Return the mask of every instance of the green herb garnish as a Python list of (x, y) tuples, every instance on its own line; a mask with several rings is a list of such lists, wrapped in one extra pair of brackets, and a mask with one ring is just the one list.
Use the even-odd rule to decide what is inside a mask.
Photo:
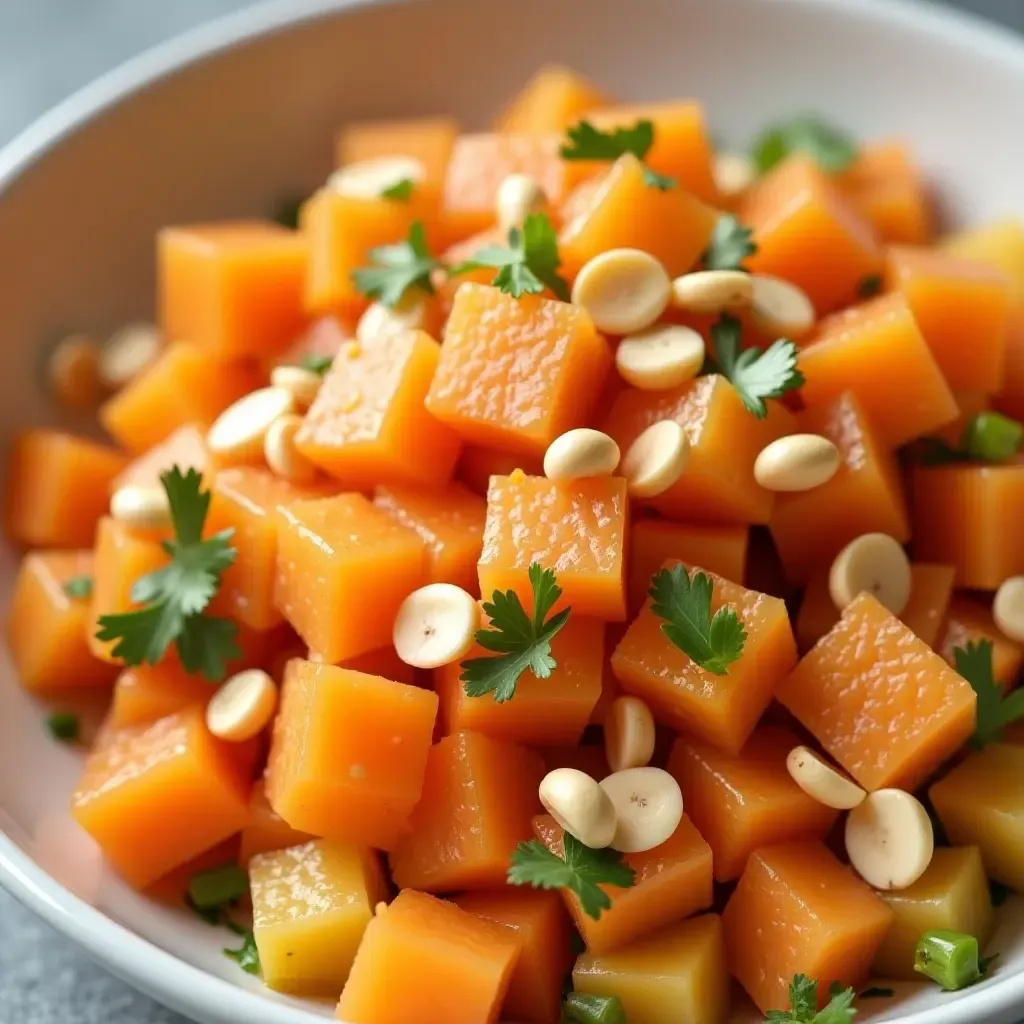
[[(631, 127), (619, 127), (606, 132), (598, 129), (585, 119), (567, 130), (568, 141), (560, 147), (560, 155), (565, 160), (581, 160), (614, 161), (626, 153), (631, 153), (643, 162), (654, 141), (654, 124), (648, 120), (639, 120)], [(666, 191), (678, 185), (676, 179), (656, 172), (644, 163), (644, 181), (647, 186)]]
[(723, 214), (718, 218), (708, 246), (701, 259), (706, 270), (743, 270), (742, 261), (757, 252), (757, 246), (752, 240), (752, 229), (743, 225), (733, 214)]
[(587, 993), (570, 992), (566, 995), (563, 1006), (565, 1019), (583, 1024), (627, 1024), (626, 1014), (620, 999), (615, 996), (600, 996)]
[(259, 976), (261, 972), (260, 958), (252, 930), (227, 922), (228, 926), (238, 935), (242, 937), (243, 941), (242, 946), (238, 949), (232, 949), (226, 948), (222, 951), (225, 956), (237, 962), (242, 969), (247, 973)]
[(245, 895), (249, 888), (248, 877), (237, 863), (233, 863), (191, 875), (188, 886), (188, 896), (192, 904), (197, 910), (206, 911), (229, 906)]
[(915, 952), (914, 970), (937, 982), (946, 991), (957, 991), (975, 984), (986, 976), (995, 957), (981, 958), (977, 937), (948, 930), (934, 930), (925, 933), (918, 942)]
[(56, 711), (49, 715), (46, 721), (47, 729), (53, 738), (62, 742), (73, 743), (78, 740), (80, 733), (80, 719), (75, 713)]
[(851, 1024), (857, 1012), (852, 1006), (856, 994), (852, 988), (843, 989), (836, 983), (830, 987), (830, 1002), (821, 1010), (817, 1011), (817, 1000), (818, 982), (800, 974), (795, 976), (789, 988), (790, 1002), (790, 1010), (768, 1010), (765, 1020), (774, 1024)]
[(302, 368), (309, 370), (322, 376), (326, 374), (332, 366), (334, 361), (334, 356), (320, 354), (308, 353), (303, 356), (300, 364)]
[(1017, 455), (1024, 440), (1024, 426), (1017, 421), (997, 412), (983, 411), (971, 417), (966, 423), (962, 431), (959, 444), (951, 445), (942, 438), (934, 437), (922, 437), (916, 446), (917, 458), (924, 465), (942, 465), (970, 461), (997, 463), (1008, 461)]
[(759, 172), (766, 173), (792, 153), (800, 152), (812, 157), (823, 170), (829, 172), (838, 172), (847, 168), (856, 160), (858, 152), (856, 143), (845, 133), (814, 116), (798, 116), (771, 126), (758, 137), (752, 149), (751, 156)]
[(432, 272), (442, 266), (441, 262), (432, 255), (427, 245), (425, 231), (421, 221), (417, 220), (410, 227), (407, 241), (375, 247), (369, 250), (372, 266), (357, 269), (352, 272), (352, 279), (358, 291), (369, 298), (377, 300), (389, 307), (395, 307), (410, 289), (417, 288), (431, 295), (435, 294), (431, 279)]
[(63, 589), (64, 593), (69, 597), (76, 599), (87, 599), (91, 597), (93, 589), (93, 578), (91, 575), (83, 574), (69, 578), (64, 584)]
[(956, 671), (967, 680), (977, 695), (977, 716), (975, 730), (971, 740), (973, 746), (979, 749), (990, 743), (1001, 741), (1005, 728), (1024, 717), (1024, 689), (1017, 689), (1004, 696), (994, 677), (992, 653), (993, 645), (990, 639), (977, 641), (969, 640), (965, 647), (955, 647), (953, 651)]
[(413, 179), (409, 178), (404, 178), (381, 190), (380, 197), (400, 201), (407, 201), (412, 197), (415, 187), (415, 183)]

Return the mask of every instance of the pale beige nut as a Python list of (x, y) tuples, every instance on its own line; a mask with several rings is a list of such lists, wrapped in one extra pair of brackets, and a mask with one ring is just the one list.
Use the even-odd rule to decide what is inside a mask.
[(845, 828), (845, 845), (852, 867), (870, 885), (879, 890), (901, 890), (910, 886), (921, 877), (931, 862), (934, 849), (933, 827), (927, 811), (913, 795), (898, 789), (882, 789), (869, 794), (863, 802), (849, 812)]
[(618, 825), (615, 809), (609, 796), (592, 777), (581, 771), (571, 768), (559, 768), (548, 773), (540, 783), (539, 795), (542, 805), (562, 828), (586, 846), (595, 849), (608, 847), (615, 835)]
[(610, 798), (617, 817), (617, 826), (610, 847), (624, 853), (643, 852), (657, 847), (670, 838), (680, 823), (683, 812), (683, 797), (678, 783), (672, 775), (662, 769), (654, 767), (636, 767), (612, 773), (600, 782), (600, 786)]
[(650, 498), (665, 492), (675, 484), (684, 472), (689, 456), (689, 444), (683, 428), (673, 420), (662, 420), (645, 429), (635, 440), (623, 458), (621, 470), (627, 481), (627, 489), (630, 495), (636, 498)]
[(401, 604), (393, 626), (393, 644), (399, 657), (404, 663), (423, 669), (437, 668), (461, 659), (472, 646), (475, 634), (480, 626), (480, 608), (475, 598), (459, 587), (448, 583), (433, 583), (420, 588), (409, 595)]
[(612, 438), (600, 431), (589, 428), (576, 428), (560, 435), (550, 444), (545, 453), (543, 463), (545, 475), (551, 480), (562, 481), (588, 477), (606, 476), (614, 473), (620, 461), (619, 447)]
[(604, 722), (604, 741), (607, 764), (615, 772), (648, 765), (654, 753), (655, 741), (655, 723), (651, 710), (642, 699), (632, 696), (620, 696), (612, 702)]
[(141, 530), (157, 530), (166, 529), (171, 526), (171, 513), (166, 491), (160, 486), (149, 486), (129, 484), (116, 489), (111, 497), (110, 512), (112, 518), (132, 529)]
[(705, 362), (706, 348), (703, 338), (696, 330), (682, 325), (657, 324), (644, 330), (624, 337), (616, 349), (615, 358), (616, 369), (623, 380), (637, 388), (645, 390), (666, 390), (676, 387), (697, 376)]
[(995, 623), (1002, 633), (1016, 642), (1024, 643), (1024, 576), (1015, 576), (1007, 579), (999, 586), (994, 599), (992, 610)]
[(909, 600), (912, 580), (910, 562), (902, 546), (890, 535), (879, 533), (868, 533), (853, 539), (836, 557), (829, 572), (829, 593), (837, 609), (843, 610), (862, 592), (870, 593), (894, 615), (901, 615)]
[(643, 330), (658, 320), (667, 307), (671, 296), (671, 280), (663, 265), (655, 257), (641, 250), (622, 248), (603, 252), (586, 263), (580, 271), (573, 285), (571, 297), (573, 303), (582, 307), (587, 311), (599, 331), (616, 335), (630, 334)]
[(786, 764), (790, 776), (805, 793), (817, 802), (838, 810), (849, 810), (859, 805), (866, 797), (866, 792), (848, 777), (824, 761), (816, 752), (805, 746), (798, 746), (789, 753)]
[(327, 182), (327, 189), (351, 199), (371, 200), (380, 198), (385, 191), (406, 180), (418, 183), (425, 178), (425, 168), (421, 161), (414, 158), (397, 156), (373, 158), (352, 163), (332, 173)]
[(743, 194), (756, 181), (757, 171), (753, 162), (746, 154), (726, 151), (715, 155), (712, 162), (712, 174), (717, 189), (723, 199), (732, 200)]
[(760, 486), (775, 492), (797, 492), (811, 490), (828, 482), (838, 470), (840, 463), (840, 454), (836, 445), (828, 438), (815, 434), (795, 434), (779, 438), (768, 445), (758, 454), (754, 464), (754, 478)]
[(499, 185), (496, 196), (496, 214), (498, 227), (504, 235), (512, 228), (521, 227), (527, 214), (543, 209), (547, 202), (547, 197), (543, 189), (537, 181), (528, 175), (520, 173), (515, 173), (505, 177)]
[(208, 431), (207, 444), (212, 454), (240, 461), (256, 461), (263, 456), (266, 434), (273, 422), (280, 417), (293, 412), (295, 408), (294, 398), (289, 391), (278, 387), (265, 387), (252, 392), (235, 402), (218, 417)]
[(291, 394), (296, 408), (305, 409), (309, 407), (315, 399), (323, 382), (323, 375), (301, 366), (283, 364), (273, 368), (270, 377), (270, 383), (272, 387), (282, 388)]
[(116, 390), (131, 382), (157, 358), (163, 345), (163, 336), (155, 324), (144, 322), (134, 322), (124, 326), (110, 336), (101, 348), (98, 367), (100, 379), (107, 388)]
[(422, 330), (426, 327), (428, 316), (427, 304), (430, 299), (418, 289), (410, 289), (394, 307), (389, 307), (380, 302), (373, 302), (362, 314), (356, 326), (356, 342), (361, 345), (367, 345), (393, 337), (411, 330)]
[(751, 309), (754, 323), (762, 332), (771, 337), (786, 337), (792, 339), (799, 339), (807, 335), (815, 324), (816, 314), (810, 299), (802, 289), (783, 279), (767, 275), (752, 274), (753, 294)]
[(262, 669), (248, 669), (233, 675), (218, 688), (207, 704), (206, 713), (206, 723), (210, 733), (223, 740), (231, 742), (243, 742), (256, 736), (268, 726), (273, 718), (277, 706), (278, 692), (273, 679)]
[(64, 338), (50, 352), (47, 365), (50, 392), (59, 404), (68, 410), (83, 411), (93, 409), (100, 401), (102, 390), (98, 367), (99, 357), (99, 348), (93, 339), (83, 334), (75, 334)]
[(302, 417), (296, 414), (287, 414), (276, 419), (267, 430), (264, 442), (264, 456), (268, 467), (275, 475), (294, 483), (309, 483), (315, 480), (318, 475), (318, 468), (297, 449), (295, 437), (303, 422)]
[(750, 274), (736, 270), (707, 270), (690, 273), (676, 278), (672, 283), (672, 304), (675, 308), (696, 314), (711, 315), (738, 311), (751, 307), (754, 291), (753, 280)]

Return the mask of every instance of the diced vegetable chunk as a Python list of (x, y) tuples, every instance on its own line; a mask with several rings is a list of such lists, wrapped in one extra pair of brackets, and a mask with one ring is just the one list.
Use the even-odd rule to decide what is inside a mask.
[(1007, 275), (1011, 283), (1011, 293), (1015, 303), (1020, 303), (1024, 298), (1024, 227), (1016, 220), (1006, 219), (966, 230), (943, 239), (939, 248), (957, 257), (981, 262)]
[(540, 69), (519, 91), (496, 122), (495, 129), (500, 132), (515, 132), (532, 133), (559, 132), (575, 123), (592, 109), (605, 104), (608, 98), (584, 76), (569, 68), (557, 65), (550, 65)]
[(187, 673), (175, 657), (165, 657), (157, 666), (145, 665), (122, 669), (116, 680), (109, 722), (114, 728), (152, 722), (197, 703), (205, 704), (216, 690), (204, 677)]

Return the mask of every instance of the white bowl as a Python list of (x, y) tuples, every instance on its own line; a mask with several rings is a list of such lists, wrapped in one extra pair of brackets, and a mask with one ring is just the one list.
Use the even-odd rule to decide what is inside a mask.
[[(349, 118), (451, 111), (479, 127), (539, 64), (555, 59), (576, 66), (625, 99), (696, 95), (705, 102), (715, 131), (731, 141), (744, 142), (768, 119), (797, 110), (818, 109), (863, 136), (905, 135), (939, 185), (953, 219), (970, 222), (1005, 214), (1024, 215), (1020, 100), (1024, 93), (1024, 42), (963, 16), (900, 0), (521, 0), (510, 7), (470, 0), (392, 4), (338, 0), (286, 0), (257, 7), (200, 29), (131, 61), (56, 108), (0, 153), (0, 328), (3, 354), (0, 443), (23, 424), (60, 422), (37, 383), (38, 351), (45, 340), (74, 327), (103, 331), (152, 311), (153, 234), (162, 224), (267, 212), (283, 197), (310, 190), (330, 171), (333, 130)], [(271, 994), (220, 954), (231, 935), (137, 897), (104, 867), (91, 840), (70, 823), (65, 808), (81, 759), (46, 738), (39, 708), (20, 691), (4, 651), (0, 686), (0, 878), (5, 887), (118, 975), (172, 1007), (208, 1024), (298, 1024), (330, 1017), (333, 1008)], [(1024, 1017), (1024, 901), (1006, 904), (993, 948), (1002, 954), (995, 977), (966, 992), (949, 996), (932, 987), (900, 985), (898, 999), (867, 1002), (859, 1019), (925, 1024), (1005, 1023)], [(3, 548), (0, 563), (5, 607), (18, 555)]]

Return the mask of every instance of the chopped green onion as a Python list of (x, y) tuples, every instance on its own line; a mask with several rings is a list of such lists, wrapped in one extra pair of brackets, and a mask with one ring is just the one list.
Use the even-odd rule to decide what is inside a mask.
[(228, 922), (228, 926), (237, 934), (243, 938), (243, 945), (237, 951), (225, 947), (222, 951), (225, 956), (237, 962), (245, 972), (258, 976), (262, 973), (259, 954), (252, 931)]
[(626, 1024), (626, 1016), (621, 1001), (616, 996), (606, 997), (583, 993), (570, 992), (566, 997), (564, 1006), (565, 1014), (568, 1020), (580, 1022), (580, 1024)]
[(84, 574), (71, 577), (65, 582), (63, 586), (64, 593), (69, 597), (79, 599), (87, 599), (91, 596), (93, 588), (93, 579), (91, 575)]
[(224, 906), (237, 900), (248, 891), (248, 877), (237, 863), (233, 862), (224, 866), (196, 873), (189, 880), (188, 895), (193, 905), (200, 910), (207, 910)]
[(50, 714), (47, 720), (47, 727), (52, 737), (60, 741), (72, 743), (78, 740), (80, 732), (80, 721), (78, 716), (72, 713), (56, 711)]
[(1024, 434), (1024, 425), (999, 413), (987, 411), (976, 415), (965, 426), (962, 439), (962, 446), (971, 457), (993, 462), (1001, 462), (1010, 459), (1019, 451)]
[(978, 982), (984, 975), (981, 964), (978, 940), (974, 936), (947, 930), (932, 930), (924, 934), (919, 941), (915, 953), (914, 970), (932, 979), (947, 991), (957, 991)]

